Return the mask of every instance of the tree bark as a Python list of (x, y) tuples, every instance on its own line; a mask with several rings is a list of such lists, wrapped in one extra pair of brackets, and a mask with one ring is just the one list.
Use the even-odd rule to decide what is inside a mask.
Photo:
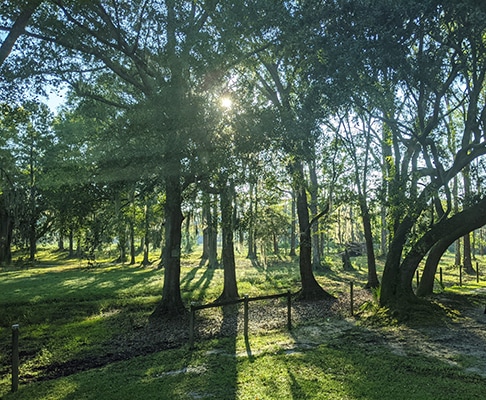
[(299, 255), (299, 266), (302, 288), (300, 294), (300, 298), (306, 300), (314, 300), (326, 298), (333, 299), (334, 297), (325, 291), (319, 284), (315, 278), (312, 267), (312, 261), (311, 224), (309, 220), (309, 213), (306, 189), (304, 183), (304, 176), (302, 163), (296, 161), (292, 166), (296, 196), (296, 206), (299, 225), (300, 236)]
[(291, 222), (290, 241), (290, 245), (289, 256), (294, 257), (296, 256), (296, 241), (297, 243), (296, 234), (296, 222), (297, 218), (296, 213), (296, 195), (294, 190), (292, 190), (291, 199)]
[(10, 264), (12, 260), (11, 247), (13, 228), (13, 220), (6, 209), (3, 205), (4, 200), (0, 196), (0, 265), (5, 264)]
[(232, 203), (233, 191), (232, 186), (222, 185), (220, 192), (221, 222), (222, 228), (222, 262), (224, 270), (224, 286), (222, 294), (219, 296), (218, 301), (229, 300), (233, 300), (239, 298), (237, 287), (235, 257), (234, 252), (233, 229), (233, 207)]
[(428, 256), (426, 262), (420, 283), (417, 292), (417, 296), (426, 296), (433, 293), (434, 279), (439, 262), (443, 254), (451, 244), (455, 242), (459, 237), (463, 236), (467, 233), (479, 228), (486, 224), (486, 199), (484, 199), (473, 206), (455, 215), (449, 219), (449, 225), (442, 231), (448, 233), (440, 238), (432, 247)]
[(254, 196), (256, 197), (256, 184), (250, 181), (249, 190), (250, 201), (249, 206), (249, 215), (248, 238), (248, 249), (247, 258), (251, 260), (256, 260), (257, 256), (256, 251), (255, 228), (255, 224), (256, 208), (256, 200)]
[[(309, 191), (311, 198), (309, 209), (313, 215), (317, 215), (318, 211), (318, 182), (316, 170), (315, 160), (312, 160), (309, 164), (310, 189)], [(319, 228), (319, 221), (316, 221), (311, 228), (312, 236), (312, 264), (314, 269), (321, 269), (321, 261)]]
[(181, 249), (183, 216), (181, 207), (182, 203), (182, 190), (180, 180), (179, 166), (176, 166), (166, 178), (165, 189), (166, 194), (165, 211), (166, 218), (165, 229), (164, 258), (163, 262), (164, 268), (164, 283), (162, 295), (162, 299), (154, 311), (153, 316), (172, 316), (179, 315), (186, 311), (181, 297), (180, 284), (181, 262), (180, 255)]
[(211, 204), (211, 194), (207, 193), (203, 193), (203, 219), (205, 223), (205, 227), (203, 230), (203, 252), (200, 265), (202, 266), (208, 262), (208, 268), (218, 268), (219, 266), (217, 254), (217, 239), (218, 231), (216, 214), (216, 210), (213, 212)]
[(142, 265), (145, 266), (150, 265), (149, 254), (150, 237), (149, 232), (150, 210), (150, 205), (147, 199), (144, 208), (144, 231), (143, 252), (143, 256)]
[(400, 273), (400, 264), (404, 245), (405, 245), (407, 237), (413, 225), (413, 220), (408, 216), (398, 225), (388, 251), (383, 274), (380, 295), (380, 306), (393, 306), (396, 301), (401, 298), (402, 294), (407, 298), (409, 297), (413, 297), (413, 293), (410, 282), (410, 288), (403, 282), (399, 281)]
[(368, 275), (368, 279), (365, 288), (370, 289), (379, 287), (379, 281), (376, 269), (376, 262), (373, 243), (373, 238), (372, 231), (371, 220), (368, 207), (366, 200), (364, 196), (360, 196), (360, 201), (359, 201), (361, 212), (365, 238), (367, 254)]
[[(469, 232), (463, 236), (463, 262), (464, 272), (468, 274), (474, 274), (475, 272), (472, 265), (471, 246), (471, 241)], [(464, 194), (465, 201), (466, 203), (470, 201), (471, 193), (471, 187), (470, 168), (468, 164), (463, 170)]]

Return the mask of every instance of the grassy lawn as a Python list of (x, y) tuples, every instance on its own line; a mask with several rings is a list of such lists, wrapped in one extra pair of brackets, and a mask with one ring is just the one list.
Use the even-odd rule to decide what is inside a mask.
[[(325, 321), (312, 321), (313, 332), (304, 321), (290, 332), (281, 329), (252, 334), (247, 341), (241, 335), (200, 341), (193, 351), (186, 346), (131, 357), (63, 377), (57, 370), (54, 379), (46, 379), (46, 371), (54, 371), (53, 366), (62, 366), (116, 351), (116, 344), (126, 333), (141, 332), (160, 297), (163, 280), (163, 270), (102, 262), (95, 268), (77, 260), (65, 260), (61, 254), (46, 252), (38, 256), (41, 261), (34, 267), (0, 269), (0, 397), (7, 399), (290, 399), (438, 399), (446, 393), (448, 399), (483, 399), (486, 379), (436, 357), (419, 353), (404, 357), (379, 344), (378, 338), (353, 319), (339, 317)], [(273, 261), (265, 268), (251, 265), (248, 260), (240, 259), (237, 263), (240, 294), (259, 295), (299, 290), (298, 265), (288, 260)], [(199, 260), (197, 254), (183, 259), (181, 286), (185, 303), (215, 301), (222, 289), (222, 269), (210, 270), (198, 267)], [(366, 279), (365, 260), (353, 259), (357, 270), (344, 273), (337, 261), (331, 273), (317, 274), (319, 282), (329, 291), (338, 296), (346, 294), (350, 279), (361, 285)], [(11, 325), (20, 323), (21, 382), (19, 392), (10, 394), (10, 357)], [(447, 292), (466, 297), (472, 290), (486, 287), (484, 283), (476, 284), (475, 277), (464, 277), (463, 286), (459, 288), (457, 271), (446, 261), (443, 268)], [(326, 334), (337, 325), (345, 327), (333, 337)]]

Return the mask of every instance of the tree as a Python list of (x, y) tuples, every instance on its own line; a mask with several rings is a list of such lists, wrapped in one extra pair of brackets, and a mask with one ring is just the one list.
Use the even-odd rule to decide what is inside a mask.
[(317, 222), (322, 213), (313, 216), (313, 224), (310, 223), (308, 198), (307, 197), (308, 188), (307, 181), (304, 171), (304, 164), (311, 159), (308, 150), (313, 148), (313, 131), (309, 130), (307, 125), (301, 126), (298, 106), (302, 106), (304, 94), (308, 88), (300, 79), (299, 72), (301, 66), (290, 63), (286, 53), (280, 49), (270, 49), (260, 55), (255, 66), (256, 72), (256, 84), (261, 92), (276, 110), (279, 132), (275, 133), (281, 150), (287, 159), (287, 166), (292, 183), (292, 187), (296, 194), (296, 207), (299, 224), (300, 237), (299, 248), (299, 268), (301, 276), (302, 286), (301, 297), (305, 299), (311, 299), (330, 296), (318, 283), (312, 271), (312, 244), (311, 233), (312, 225)]
[[(318, 55), (315, 70), (329, 88), (324, 93), (338, 104), (349, 104), (368, 113), (375, 119), (383, 123), (383, 156), (386, 162), (383, 171), (387, 173), (383, 191), (390, 237), (381, 290), (380, 303), (385, 306), (406, 309), (415, 301), (412, 285), (415, 269), (433, 244), (427, 240), (440, 240), (431, 233), (451, 214), (451, 190), (449, 185), (457, 175), (475, 159), (486, 153), (485, 143), (482, 136), (484, 111), (483, 92), (485, 71), (484, 64), (484, 8), (471, 1), (449, 4), (439, 4), (435, 1), (398, 3), (363, 1), (354, 2), (340, 1), (321, 5), (326, 12), (315, 13), (316, 34), (309, 36)], [(456, 149), (452, 152), (446, 136), (449, 113), (462, 107), (465, 111), (455, 139)], [(347, 100), (336, 99), (336, 95)]]
[[(357, 198), (361, 214), (364, 235), (366, 244), (366, 248), (368, 271), (368, 280), (365, 288), (375, 288), (379, 287), (379, 281), (377, 273), (374, 246), (372, 227), (371, 213), (369, 205), (370, 200), (369, 185), (374, 183), (370, 178), (372, 170), (371, 166), (373, 155), (372, 145), (373, 133), (372, 121), (369, 115), (366, 117), (360, 114), (350, 117), (354, 114), (350, 111), (345, 111), (338, 128), (342, 129), (344, 134), (342, 140), (348, 158), (352, 161), (353, 167), (354, 182), (357, 193)], [(379, 159), (379, 154), (374, 156)]]
[[(195, 179), (190, 173), (191, 150), (205, 134), (202, 95), (228, 66), (234, 55), (222, 52), (221, 40), (225, 40), (229, 49), (235, 50), (231, 43), (233, 28), (224, 25), (232, 14), (234, 5), (208, 1), (200, 2), (167, 0), (162, 2), (139, 0), (128, 3), (101, 1), (78, 3), (52, 2), (37, 10), (32, 16), (29, 30), (19, 39), (28, 51), (29, 57), (41, 66), (39, 74), (47, 74), (68, 83), (78, 94), (117, 107), (121, 113), (129, 112), (130, 123), (139, 134), (139, 141), (133, 138), (121, 144), (118, 150), (123, 152), (129, 149), (131, 157), (128, 164), (133, 165), (145, 157), (139, 168), (144, 172), (156, 173), (163, 184), (166, 197), (165, 204), (164, 284), (162, 300), (155, 314), (176, 314), (184, 310), (180, 292), (180, 256), (183, 190)], [(4, 69), (14, 71), (16, 65), (13, 59)], [(27, 41), (36, 41), (36, 47), (29, 46)], [(21, 70), (16, 76), (23, 77)]]

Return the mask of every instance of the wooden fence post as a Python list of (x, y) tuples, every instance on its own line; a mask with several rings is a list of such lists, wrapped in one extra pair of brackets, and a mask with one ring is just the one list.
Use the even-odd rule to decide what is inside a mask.
[(477, 283), (481, 282), (480, 281), (479, 276), (479, 262), (476, 262), (476, 273)]
[(353, 281), (350, 281), (350, 310), (351, 316), (354, 316), (354, 285)]
[(11, 391), (15, 393), (18, 389), (19, 381), (19, 324), (12, 325), (12, 380)]
[(292, 330), (291, 313), (291, 292), (290, 289), (287, 293), (287, 326), (289, 331)]
[(445, 286), (443, 284), (443, 270), (441, 266), (439, 270), (440, 274), (440, 283), (441, 287)]
[(194, 348), (194, 334), (195, 314), (195, 309), (193, 304), (191, 304), (190, 308), (190, 312), (189, 331), (189, 348), (192, 349)]
[(248, 338), (248, 323), (249, 305), (249, 299), (248, 295), (244, 295), (244, 337), (247, 338)]
[(460, 263), (459, 268), (459, 281), (461, 287), (462, 285), (462, 266)]

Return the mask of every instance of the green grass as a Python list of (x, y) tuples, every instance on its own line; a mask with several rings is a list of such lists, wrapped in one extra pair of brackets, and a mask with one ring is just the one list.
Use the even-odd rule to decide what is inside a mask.
[(215, 340), (205, 343), (191, 353), (185, 348), (157, 353), (51, 381), (22, 386), (17, 394), (7, 394), (3, 399), (35, 399), (39, 400), (56, 399), (106, 399), (229, 399), (405, 399), (436, 399), (447, 393), (447, 399), (483, 399), (485, 380), (472, 375), (467, 375), (438, 360), (425, 357), (409, 358), (391, 354), (382, 349), (366, 349), (359, 343), (335, 343), (319, 345), (311, 349), (281, 350), (283, 345), (292, 345), (294, 338), (289, 334), (275, 333), (259, 337), (258, 346), (252, 346), (253, 356), (248, 356), (243, 338)]
[[(446, 392), (448, 399), (482, 399), (486, 379), (469, 374), (438, 359), (419, 355), (408, 358), (392, 354), (386, 348), (353, 340), (345, 335), (303, 346), (309, 338), (304, 326), (299, 326), (290, 333), (284, 331), (262, 332), (252, 335), (248, 343), (241, 336), (199, 342), (193, 352), (187, 346), (138, 357), (56, 379), (29, 383), (39, 377), (42, 367), (94, 357), (107, 351), (117, 337), (147, 324), (148, 318), (160, 299), (163, 282), (163, 270), (109, 263), (106, 259), (90, 269), (80, 260), (65, 260), (60, 253), (46, 251), (39, 255), (40, 262), (28, 268), (16, 267), (0, 269), (0, 395), (6, 400), (27, 399), (260, 399), (436, 399)], [(236, 261), (240, 295), (256, 295), (296, 291), (299, 287), (298, 266), (291, 260), (273, 260), (265, 267), (253, 265), (244, 258)], [(198, 267), (199, 259), (197, 253), (182, 259), (181, 288), (184, 302), (206, 303), (215, 300), (222, 291), (223, 270)], [(366, 280), (365, 260), (353, 259), (356, 271), (344, 272), (335, 267), (329, 274), (317, 273), (317, 279), (327, 291), (337, 295), (347, 292), (350, 279), (362, 285)], [(21, 385), (18, 393), (10, 393), (9, 349), (11, 338), (11, 326), (20, 323), (21, 343)], [(486, 285), (467, 277), (462, 287), (457, 286), (455, 268), (444, 267), (447, 293), (460, 297)], [(354, 326), (350, 329), (367, 329)]]

